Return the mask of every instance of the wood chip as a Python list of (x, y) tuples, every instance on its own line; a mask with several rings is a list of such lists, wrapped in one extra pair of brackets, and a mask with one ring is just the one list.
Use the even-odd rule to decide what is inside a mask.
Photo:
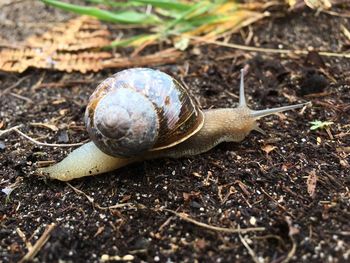
[(262, 147), (261, 148), (266, 154), (268, 154), (277, 148), (276, 146), (270, 145), (265, 145)]
[(315, 197), (315, 193), (317, 180), (317, 176), (315, 170), (312, 170), (309, 174), (307, 180), (307, 190), (310, 196), (310, 197), (314, 198)]

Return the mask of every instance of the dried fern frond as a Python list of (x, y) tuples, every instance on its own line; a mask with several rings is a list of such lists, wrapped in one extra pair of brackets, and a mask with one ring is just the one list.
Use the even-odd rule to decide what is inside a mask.
[(90, 71), (97, 71), (103, 68), (103, 61), (112, 57), (111, 53), (98, 51), (103, 47), (111, 43), (109, 39), (110, 34), (106, 27), (101, 24), (98, 20), (86, 16), (82, 16), (59, 25), (53, 28), (49, 31), (39, 36), (32, 36), (27, 39), (17, 47), (5, 47), (0, 50), (0, 70), (16, 72), (23, 72), (29, 67), (33, 67), (47, 69), (52, 69), (69, 72), (74, 71), (79, 71), (83, 73)]
[(176, 63), (182, 54), (172, 49), (161, 51), (156, 54), (144, 56), (128, 57), (119, 57), (117, 53), (113, 55), (100, 49), (111, 44), (109, 38), (110, 34), (106, 27), (102, 25), (99, 21), (90, 17), (82, 16), (59, 25), (39, 36), (32, 36), (17, 45), (4, 45), (0, 50), (0, 70), (20, 73), (31, 67), (46, 69), (50, 69), (69, 72), (76, 71), (83, 73), (92, 71), (96, 72), (105, 68), (116, 68), (142, 65), (144, 66), (157, 65), (167, 63)]

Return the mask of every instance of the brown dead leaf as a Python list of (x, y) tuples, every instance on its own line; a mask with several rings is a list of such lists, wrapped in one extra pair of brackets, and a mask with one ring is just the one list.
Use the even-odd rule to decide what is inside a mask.
[(307, 180), (307, 190), (310, 196), (310, 197), (314, 198), (315, 197), (315, 193), (317, 180), (317, 176), (315, 170), (312, 170), (309, 174)]
[(94, 237), (98, 236), (100, 234), (104, 231), (105, 227), (104, 226), (100, 226), (97, 230), (95, 234), (94, 233)]
[(54, 69), (67, 72), (78, 71), (85, 73), (88, 71), (97, 71), (103, 68), (102, 62), (107, 59), (112, 57), (111, 53), (98, 50), (110, 43), (109, 36), (110, 34), (106, 27), (97, 20), (93, 18), (85, 16), (81, 16), (58, 25), (42, 35), (29, 37), (24, 42), (12, 47), (6, 47), (0, 50), (0, 56), (2, 60), (0, 64), (0, 69), (5, 71), (16, 72), (23, 72), (29, 67), (33, 67), (47, 69)]
[(278, 147), (271, 145), (265, 145), (262, 147), (260, 148), (267, 154), (268, 154), (272, 151), (276, 149)]
[(248, 190), (248, 188), (242, 181), (238, 180), (237, 181), (236, 179), (235, 184), (239, 184), (238, 185), (241, 189), (245, 195), (249, 197), (251, 194)]
[(187, 202), (193, 199), (198, 198), (200, 197), (201, 193), (202, 192), (197, 192), (191, 191), (191, 193), (185, 193), (184, 191), (183, 195), (184, 201)]
[(292, 166), (293, 168), (293, 163), (287, 162), (285, 163), (283, 163), (282, 166), (282, 171), (287, 172)]
[(324, 204), (323, 206), (322, 213), (322, 219), (325, 220), (329, 219), (329, 211), (331, 207), (332, 206), (328, 204)]
[(101, 24), (98, 20), (87, 16), (81, 16), (59, 25), (41, 35), (28, 37), (23, 43), (18, 43), (15, 45), (0, 47), (0, 70), (20, 73), (31, 67), (46, 69), (51, 69), (68, 72), (77, 71), (82, 73), (86, 73), (91, 71), (96, 72), (102, 69), (109, 68), (122, 68), (140, 66), (156, 66), (154, 65), (177, 63), (182, 53), (172, 48), (166, 49), (151, 55), (128, 57), (121, 57), (116, 52), (113, 56), (111, 52), (102, 51), (102, 48), (107, 46), (111, 43), (109, 39), (110, 33), (105, 26)]
[(120, 201), (120, 203), (123, 203), (129, 201), (131, 199), (131, 195), (124, 195)]
[(332, 4), (330, 0), (304, 0), (305, 4), (312, 9), (316, 9), (315, 10), (319, 9), (323, 10), (324, 9), (330, 9), (332, 6)]

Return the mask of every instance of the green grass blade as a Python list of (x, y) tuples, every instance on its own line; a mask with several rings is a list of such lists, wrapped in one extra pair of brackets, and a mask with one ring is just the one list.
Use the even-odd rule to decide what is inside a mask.
[(224, 21), (228, 19), (228, 17), (223, 15), (222, 16), (216, 15), (210, 15), (206, 16), (200, 17), (193, 19), (191, 19), (187, 22), (190, 23), (193, 27), (197, 27), (206, 24), (211, 24)]
[(85, 2), (96, 4), (102, 4), (106, 6), (115, 7), (133, 7), (142, 6), (145, 4), (134, 2), (135, 1), (122, 2), (118, 2), (111, 0), (85, 0)]
[(141, 43), (147, 41), (151, 39), (158, 38), (158, 35), (156, 34), (143, 34), (135, 36), (126, 39), (122, 39), (120, 40), (114, 41), (109, 45), (104, 48), (108, 49), (116, 47), (124, 47), (131, 46), (135, 45), (136, 42)]
[(160, 19), (153, 15), (149, 15), (141, 13), (134, 11), (126, 11), (115, 13), (106, 10), (102, 10), (94, 7), (81, 6), (72, 4), (70, 4), (55, 0), (40, 0), (49, 5), (54, 6), (61, 9), (83, 15), (89, 15), (97, 18), (104, 21), (112, 22), (116, 23), (133, 24), (154, 24), (160, 21)]
[(179, 1), (158, 0), (135, 0), (132, 2), (137, 2), (149, 5), (167, 10), (184, 11), (189, 10), (187, 9), (191, 8), (191, 5), (186, 4), (178, 2)]
[(187, 16), (194, 12), (200, 7), (201, 3), (202, 2), (198, 2), (190, 8), (184, 12), (176, 19), (171, 20), (167, 25), (163, 31), (164, 34), (168, 34), (166, 33), (175, 26), (183, 21), (185, 21)]

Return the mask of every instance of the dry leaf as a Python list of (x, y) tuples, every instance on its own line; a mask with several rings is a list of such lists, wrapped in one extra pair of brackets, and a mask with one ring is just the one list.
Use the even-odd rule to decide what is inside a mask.
[(33, 67), (47, 69), (52, 69), (69, 72), (74, 71), (78, 71), (85, 73), (88, 71), (98, 71), (103, 68), (103, 61), (112, 57), (109, 52), (102, 52), (98, 50), (110, 43), (109, 37), (110, 33), (99, 21), (93, 18), (85, 16), (81, 16), (53, 28), (49, 31), (39, 36), (31, 36), (19, 45), (11, 47), (7, 47), (0, 50), (0, 55), (1, 59), (0, 66), (1, 70), (13, 72), (23, 72), (29, 67)]
[(199, 198), (201, 194), (202, 193), (198, 192), (191, 191), (191, 193), (187, 193), (183, 192), (183, 197), (185, 202), (189, 201), (193, 199)]
[(317, 180), (317, 176), (315, 170), (312, 170), (309, 174), (307, 180), (307, 190), (310, 196), (310, 197), (314, 198), (315, 197), (315, 193)]
[(332, 6), (331, 2), (328, 0), (304, 0), (305, 4), (309, 7), (313, 9), (330, 9)]
[(100, 228), (99, 226), (96, 232), (93, 237), (95, 237), (102, 233), (104, 231), (105, 227), (104, 226), (100, 226)]
[(278, 147), (271, 145), (265, 145), (262, 147), (260, 148), (267, 154), (268, 154), (272, 151)]
[(93, 18), (85, 16), (81, 16), (58, 26), (39, 36), (32, 36), (22, 43), (0, 48), (0, 70), (20, 73), (31, 67), (46, 69), (51, 69), (68, 72), (77, 71), (84, 73), (92, 71), (96, 72), (105, 68), (122, 68), (138, 66), (153, 66), (163, 64), (177, 63), (182, 54), (178, 51), (172, 48), (167, 49), (150, 55), (130, 57), (121, 57), (117, 54), (112, 55), (110, 52), (101, 51), (102, 48), (110, 44), (109, 38), (110, 34), (106, 27), (97, 20)]

